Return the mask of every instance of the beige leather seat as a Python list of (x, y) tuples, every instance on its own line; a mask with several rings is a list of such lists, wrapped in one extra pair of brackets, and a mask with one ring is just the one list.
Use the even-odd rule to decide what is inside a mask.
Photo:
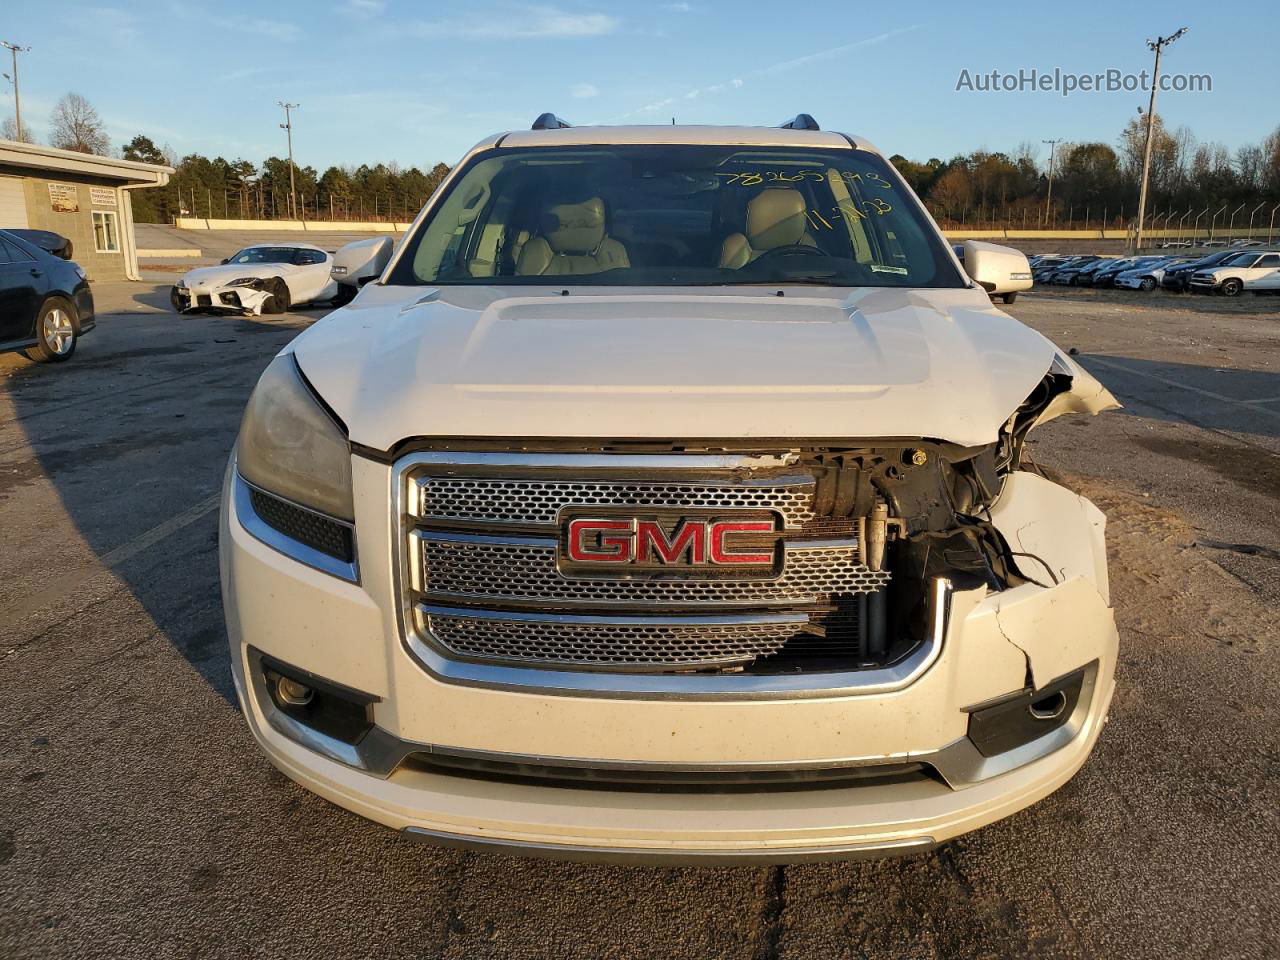
[(750, 201), (747, 208), (746, 233), (735, 233), (727, 237), (722, 246), (720, 267), (730, 269), (739, 269), (771, 250), (794, 245), (816, 246), (815, 240), (807, 233), (808, 221), (806, 214), (807, 203), (801, 191), (789, 188), (771, 188), (763, 191)]
[(516, 265), (516, 275), (584, 275), (630, 266), (626, 247), (606, 235), (606, 217), (604, 203), (598, 196), (584, 202), (552, 206), (544, 217), (543, 229), (521, 248)]

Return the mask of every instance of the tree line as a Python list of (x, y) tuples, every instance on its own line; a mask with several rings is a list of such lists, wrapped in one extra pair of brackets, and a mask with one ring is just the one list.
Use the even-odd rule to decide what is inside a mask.
[[(982, 149), (943, 160), (912, 161), (898, 154), (889, 158), (945, 227), (1085, 225), (1121, 228), (1135, 218), (1146, 133), (1146, 117), (1131, 118), (1113, 145), (1105, 142), (1058, 143), (1052, 154), (1052, 183), (1049, 158), (1037, 159), (1037, 148), (1025, 141), (1011, 154)], [(176, 171), (167, 187), (133, 193), (134, 215), (137, 222), (170, 222), (177, 217), (275, 219), (410, 220), (450, 170), (440, 162), (426, 170), (389, 163), (329, 167), (321, 174), (312, 166), (294, 166), (292, 192), (288, 160), (272, 156), (258, 165), (243, 159), (208, 158), (196, 152), (182, 157), (141, 133), (120, 148), (122, 158), (172, 166)], [(1148, 216), (1187, 217), (1202, 210), (1230, 207), (1261, 210), (1265, 219), (1280, 200), (1280, 126), (1257, 143), (1243, 145), (1233, 152), (1219, 142), (1199, 141), (1186, 126), (1169, 131), (1158, 114), (1153, 122)], [(81, 95), (70, 92), (58, 101), (50, 118), (52, 146), (105, 155), (112, 149), (97, 110)], [(12, 117), (0, 124), (0, 138), (18, 138)]]
[(219, 219), (395, 220), (408, 222), (449, 172), (449, 167), (439, 162), (425, 172), (416, 166), (402, 168), (396, 163), (352, 166), (329, 166), (321, 175), (312, 165), (294, 166), (292, 191), (288, 159), (272, 156), (257, 166), (243, 159), (231, 160), (192, 154), (179, 158), (141, 133), (123, 147), (122, 158), (172, 166), (176, 170), (166, 187), (137, 192), (132, 195), (136, 222), (170, 222), (178, 216)]
[[(1024, 141), (1013, 154), (980, 150), (944, 161), (934, 158), (921, 164), (896, 154), (891, 160), (944, 226), (1009, 226), (1088, 225), (1121, 228), (1135, 218), (1146, 133), (1146, 117), (1136, 117), (1127, 124), (1114, 146), (1104, 142), (1058, 143), (1053, 152), (1053, 179), (1050, 193), (1048, 157), (1037, 164), (1035, 147)], [(1260, 204), (1265, 217), (1280, 200), (1280, 126), (1258, 143), (1241, 146), (1233, 153), (1221, 143), (1199, 141), (1185, 125), (1170, 132), (1157, 114), (1152, 129), (1152, 150), (1147, 210), (1148, 218), (1158, 215), (1176, 223), (1179, 216), (1245, 204), (1245, 213)]]

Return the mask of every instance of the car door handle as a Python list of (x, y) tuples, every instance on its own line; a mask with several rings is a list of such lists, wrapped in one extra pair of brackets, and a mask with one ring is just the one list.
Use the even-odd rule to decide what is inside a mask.
[(42, 271), (38, 269), (32, 268), (30, 271), (31, 276), (35, 277), (39, 277), (43, 275)]

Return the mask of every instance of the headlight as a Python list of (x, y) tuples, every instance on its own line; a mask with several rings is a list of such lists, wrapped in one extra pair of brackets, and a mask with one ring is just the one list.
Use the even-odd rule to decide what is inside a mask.
[(347, 274), (347, 266), (339, 265), (332, 266), (331, 275), (335, 277), (344, 276)]
[(354, 521), (349, 443), (342, 428), (321, 405), (303, 379), (292, 353), (275, 358), (261, 377), (248, 402), (241, 425), (238, 442), (238, 468), (242, 477), (254, 486), (305, 507), (350, 522)]
[(1033, 278), (1030, 272), (1015, 272), (1010, 274), (1010, 280), (1029, 280)]
[(261, 278), (253, 277), (236, 278), (226, 285), (235, 286), (252, 286), (261, 283)]

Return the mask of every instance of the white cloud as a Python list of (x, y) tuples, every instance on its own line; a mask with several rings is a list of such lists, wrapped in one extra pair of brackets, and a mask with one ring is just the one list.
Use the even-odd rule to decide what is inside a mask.
[(194, 3), (189, 0), (168, 0), (168, 12), (173, 18), (199, 23), (202, 28), (215, 27), (233, 31), (251, 37), (266, 37), (282, 41), (293, 41), (298, 37), (299, 27), (293, 23), (239, 14), (216, 13), (212, 15), (204, 5)]
[(596, 97), (599, 93), (598, 89), (594, 85), (587, 83), (581, 83), (573, 86), (570, 91), (573, 99), (588, 99)]
[(668, 11), (680, 13), (689, 13), (693, 11), (693, 6), (686, 2), (673, 2), (663, 4), (662, 8)]
[(410, 26), (410, 31), (417, 36), (430, 37), (449, 35), (506, 39), (525, 38), (597, 36), (615, 32), (621, 25), (620, 19), (609, 14), (569, 12), (555, 7), (539, 5), (517, 6), (468, 11), (464, 16), (433, 21), (422, 21)]
[(774, 75), (834, 58), (861, 48), (878, 44), (905, 33), (918, 29), (920, 25), (913, 25), (842, 45), (766, 66), (723, 82), (691, 89), (683, 93), (656, 101), (616, 118), (611, 123), (642, 113), (656, 112), (682, 101), (693, 100), (704, 94), (718, 94), (742, 88), (751, 79)]
[(337, 12), (345, 15), (359, 17), (378, 17), (385, 12), (386, 4), (385, 0), (345, 0), (336, 7)]

